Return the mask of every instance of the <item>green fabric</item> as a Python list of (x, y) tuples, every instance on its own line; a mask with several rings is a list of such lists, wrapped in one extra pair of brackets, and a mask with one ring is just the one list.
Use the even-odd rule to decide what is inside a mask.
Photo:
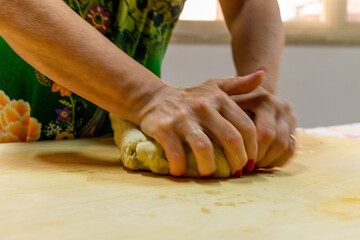
[[(0, 36), (0, 142), (2, 136), (14, 134), (22, 141), (26, 139), (38, 140), (96, 136), (112, 132), (107, 112), (55, 83), (21, 59), (7, 44)], [(155, 74), (160, 77), (161, 65), (172, 30), (176, 23), (184, 4), (184, 0), (64, 0), (72, 9), (126, 53)], [(31, 125), (28, 129), (28, 135), (32, 135), (38, 126), (41, 135), (37, 137), (21, 136), (14, 129), (15, 124), (12, 115), (16, 115), (23, 126)], [(30, 116), (26, 115), (22, 109), (29, 109)]]

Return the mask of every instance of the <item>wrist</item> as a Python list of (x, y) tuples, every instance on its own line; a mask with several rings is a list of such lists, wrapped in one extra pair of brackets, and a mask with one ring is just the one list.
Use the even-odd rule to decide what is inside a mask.
[(275, 73), (271, 73), (267, 72), (265, 75), (265, 78), (261, 85), (264, 89), (268, 91), (269, 93), (274, 94), (276, 93), (277, 85), (277, 77), (273, 76), (275, 75)]
[(146, 114), (150, 112), (160, 103), (157, 99), (161, 98), (161, 96), (166, 95), (166, 91), (167, 93), (172, 87), (163, 82), (160, 82), (162, 83), (158, 85), (140, 96), (134, 105), (133, 112), (131, 121), (136, 124), (140, 126), (142, 120)]

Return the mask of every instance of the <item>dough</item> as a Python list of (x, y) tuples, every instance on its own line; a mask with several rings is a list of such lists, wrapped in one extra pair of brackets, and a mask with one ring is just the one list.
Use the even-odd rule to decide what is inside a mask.
[[(147, 170), (159, 175), (169, 175), (169, 165), (164, 153), (163, 148), (153, 139), (143, 133), (137, 126), (130, 122), (122, 119), (110, 113), (110, 118), (113, 130), (114, 130), (114, 139), (116, 144), (120, 150), (120, 157), (124, 166), (132, 170)], [(215, 156), (216, 165), (217, 167), (215, 173), (211, 176), (214, 178), (224, 178), (230, 176), (230, 168), (221, 147), (215, 143), (213, 143)], [(187, 155), (187, 171), (184, 177), (199, 177), (197, 170), (195, 157), (189, 146), (186, 144), (185, 148)]]

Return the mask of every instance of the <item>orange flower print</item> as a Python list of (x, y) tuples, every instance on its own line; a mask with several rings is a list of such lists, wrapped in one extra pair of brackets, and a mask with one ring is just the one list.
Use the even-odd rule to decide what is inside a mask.
[(0, 110), (2, 110), (10, 101), (9, 97), (1, 90), (0, 91)]
[(60, 95), (63, 97), (70, 97), (72, 93), (69, 90), (54, 82), (52, 86), (52, 92), (59, 92), (60, 90)]
[(35, 141), (39, 139), (41, 134), (41, 124), (34, 118), (30, 117), (30, 107), (29, 103), (22, 100), (12, 100), (0, 89), (0, 143), (15, 142), (22, 142)]

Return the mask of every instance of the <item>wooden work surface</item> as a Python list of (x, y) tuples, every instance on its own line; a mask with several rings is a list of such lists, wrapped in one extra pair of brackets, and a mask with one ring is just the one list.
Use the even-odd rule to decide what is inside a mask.
[(0, 144), (0, 240), (19, 239), (87, 239), (105, 240), (110, 239), (232, 239), (360, 239), (360, 141), (347, 139), (324, 137), (298, 133), (298, 154), (285, 169), (272, 173), (259, 173), (238, 179), (216, 180), (181, 179), (157, 176), (147, 173), (125, 171), (117, 161), (118, 151), (111, 138), (27, 143)]

